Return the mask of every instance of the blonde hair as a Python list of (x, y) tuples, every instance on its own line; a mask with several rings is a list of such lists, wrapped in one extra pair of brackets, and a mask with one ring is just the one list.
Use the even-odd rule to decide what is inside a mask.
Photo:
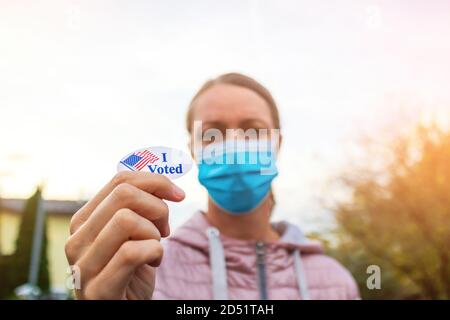
[(234, 85), (246, 88), (251, 90), (257, 94), (265, 100), (270, 109), (271, 115), (274, 123), (275, 129), (280, 129), (280, 120), (279, 115), (278, 108), (274, 99), (267, 88), (252, 78), (242, 74), (238, 73), (227, 73), (219, 76), (204, 83), (202, 87), (200, 88), (192, 99), (189, 105), (186, 120), (186, 128), (190, 134), (192, 129), (194, 103), (197, 97), (213, 86), (217, 84), (227, 84)]

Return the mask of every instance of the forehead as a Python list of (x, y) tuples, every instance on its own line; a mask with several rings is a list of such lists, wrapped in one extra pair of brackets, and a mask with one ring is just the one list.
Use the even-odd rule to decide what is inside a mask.
[(226, 84), (215, 84), (197, 97), (194, 103), (193, 119), (196, 120), (226, 123), (231, 126), (236, 125), (241, 121), (252, 119), (263, 121), (269, 126), (273, 126), (273, 121), (269, 106), (265, 100), (255, 92), (247, 88)]

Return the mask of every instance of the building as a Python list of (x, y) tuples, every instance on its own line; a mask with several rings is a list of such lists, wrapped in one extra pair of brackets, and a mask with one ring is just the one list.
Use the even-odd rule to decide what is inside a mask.
[[(47, 227), (48, 247), (49, 269), (52, 286), (58, 289), (64, 289), (66, 280), (68, 264), (65, 257), (64, 248), (65, 243), (69, 235), (69, 227), (71, 216), (86, 202), (82, 201), (52, 200), (44, 200), (44, 209), (47, 214)], [(12, 254), (15, 250), (15, 243), (19, 229), (21, 214), (27, 199), (0, 199), (0, 254), (5, 255)]]

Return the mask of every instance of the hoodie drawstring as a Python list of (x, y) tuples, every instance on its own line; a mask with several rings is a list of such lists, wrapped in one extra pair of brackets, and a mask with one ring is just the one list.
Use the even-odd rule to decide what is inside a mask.
[(228, 300), (227, 278), (226, 271), (225, 255), (222, 243), (220, 239), (220, 234), (218, 229), (214, 227), (209, 227), (207, 230), (207, 234), (209, 241), (209, 250), (211, 273), (212, 274), (213, 298), (215, 300)]
[(305, 276), (304, 271), (300, 250), (296, 249), (293, 253), (294, 257), (294, 265), (297, 281), (298, 286), (301, 299), (305, 300), (309, 300), (310, 299), (308, 287)]
[[(214, 227), (209, 227), (207, 230), (207, 234), (209, 242), (209, 249), (210, 263), (212, 278), (213, 300), (228, 300), (227, 276), (224, 249), (220, 237), (220, 233), (218, 229)], [(296, 249), (293, 253), (295, 273), (301, 299), (306, 300), (310, 299), (308, 287), (304, 271), (300, 250)]]

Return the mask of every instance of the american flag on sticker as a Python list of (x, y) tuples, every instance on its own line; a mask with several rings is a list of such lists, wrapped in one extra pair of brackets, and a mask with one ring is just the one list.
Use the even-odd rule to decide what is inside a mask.
[(137, 171), (141, 170), (145, 166), (150, 163), (151, 164), (160, 159), (159, 158), (159, 157), (147, 150), (142, 151), (136, 152), (129, 156), (124, 160), (121, 161), (122, 163), (131, 169)]

